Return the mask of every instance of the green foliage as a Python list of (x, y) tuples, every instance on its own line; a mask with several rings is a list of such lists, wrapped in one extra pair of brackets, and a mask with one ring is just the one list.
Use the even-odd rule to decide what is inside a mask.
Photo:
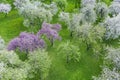
[(63, 43), (58, 47), (58, 51), (60, 51), (60, 53), (64, 55), (65, 58), (66, 56), (66, 61), (67, 63), (71, 61), (72, 60), (76, 62), (79, 62), (81, 54), (78, 47), (70, 43), (70, 41), (66, 41), (68, 42)]
[(0, 0), (0, 3), (7, 3), (7, 0)]
[(55, 0), (55, 2), (56, 2), (58, 7), (63, 11), (64, 11), (67, 5), (67, 1), (65, 0)]

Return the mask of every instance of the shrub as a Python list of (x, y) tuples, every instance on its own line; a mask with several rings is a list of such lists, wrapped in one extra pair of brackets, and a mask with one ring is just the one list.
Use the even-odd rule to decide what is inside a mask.
[(71, 61), (79, 62), (80, 58), (81, 58), (81, 54), (78, 47), (70, 43), (70, 41), (66, 41), (68, 42), (65, 42), (60, 45), (59, 44), (58, 51), (62, 54), (63, 54), (66, 59), (66, 62), (69, 63)]
[(111, 39), (115, 39), (119, 38), (120, 34), (120, 14), (115, 17), (111, 18), (107, 18), (104, 23), (105, 23), (106, 32), (105, 36), (106, 40)]
[(39, 33), (38, 31), (37, 36), (42, 37), (42, 36), (46, 36), (51, 43), (52, 46), (53, 44), (56, 39), (58, 40), (62, 39), (61, 38), (58, 33), (61, 29), (61, 25), (57, 24), (51, 24), (43, 22), (41, 30), (39, 30)]
[(28, 33), (22, 32), (19, 37), (15, 38), (9, 42), (8, 46), (8, 50), (19, 50), (19, 51), (28, 53), (35, 50), (39, 48), (44, 48), (45, 47), (45, 43), (44, 40), (38, 38), (36, 35)]

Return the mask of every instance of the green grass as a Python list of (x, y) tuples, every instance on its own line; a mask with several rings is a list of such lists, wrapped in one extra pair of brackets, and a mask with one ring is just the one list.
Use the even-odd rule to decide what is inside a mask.
[[(91, 80), (91, 78), (93, 75), (95, 76), (99, 74), (101, 70), (100, 65), (102, 65), (102, 59), (98, 59), (93, 55), (92, 51), (86, 51), (84, 43), (79, 45), (82, 47), (80, 47), (81, 53), (81, 58), (79, 63), (69, 62), (71, 63), (66, 63), (65, 59), (60, 55), (58, 54), (57, 47), (62, 43), (68, 40), (71, 40), (72, 42), (72, 38), (69, 35), (69, 31), (67, 30), (65, 25), (61, 26), (63, 27), (62, 31), (60, 33), (61, 37), (62, 35), (62, 40), (60, 41), (56, 41), (56, 42), (53, 47), (50, 47), (48, 44), (48, 48), (47, 50), (49, 54), (51, 59), (52, 59), (52, 63), (51, 68), (49, 73), (49, 77), (48, 75), (47, 80)], [(23, 18), (20, 16), (19, 16), (17, 11), (16, 10), (12, 10), (7, 16), (8, 17), (4, 17), (4, 14), (0, 14), (0, 34), (5, 40), (7, 44), (10, 40), (19, 35), (19, 33), (23, 31), (27, 31), (27, 27), (26, 29), (23, 25)], [(74, 6), (70, 1), (70, 4), (66, 10), (67, 11), (71, 12), (73, 10)], [(52, 21), (55, 22), (57, 21)], [(108, 0), (107, 2), (109, 2)]]
[(4, 38), (6, 42), (7, 42), (16, 36), (18, 36), (20, 32), (24, 31), (27, 29), (23, 26), (22, 22), (23, 24), (23, 19), (18, 15), (17, 11), (14, 10), (12, 11), (5, 17), (4, 14), (0, 14), (0, 34), (3, 38), (3, 40)]

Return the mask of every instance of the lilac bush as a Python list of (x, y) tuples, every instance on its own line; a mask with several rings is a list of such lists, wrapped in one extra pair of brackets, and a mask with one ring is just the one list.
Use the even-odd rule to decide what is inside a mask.
[(43, 22), (41, 30), (37, 33), (37, 36), (42, 37), (44, 35), (49, 39), (52, 45), (53, 45), (53, 42), (57, 39), (58, 40), (62, 39), (61, 38), (58, 33), (61, 29), (61, 25), (57, 24), (51, 24), (44, 22)]
[(10, 41), (9, 45), (8, 46), (8, 50), (16, 50), (17, 49), (23, 52), (29, 53), (27, 52), (32, 51), (33, 51), (38, 48), (44, 48), (45, 47), (45, 43), (44, 40), (41, 39), (36, 36), (36, 35), (28, 33), (22, 32), (19, 37), (17, 37)]

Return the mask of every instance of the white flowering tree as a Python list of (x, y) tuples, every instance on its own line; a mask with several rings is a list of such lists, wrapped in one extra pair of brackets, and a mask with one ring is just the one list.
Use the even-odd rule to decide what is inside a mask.
[(120, 34), (120, 14), (115, 17), (111, 18), (107, 18), (104, 23), (105, 23), (106, 32), (105, 36), (106, 40), (111, 39), (115, 39), (119, 38)]
[(90, 5), (94, 7), (96, 3), (96, 0), (81, 0), (81, 6), (83, 7), (89, 4)]
[(113, 16), (117, 16), (120, 12), (120, 3), (118, 2), (112, 2), (112, 3), (109, 7), (109, 13)]
[(0, 50), (0, 80), (26, 80), (28, 74), (27, 73), (27, 68), (25, 68), (23, 67), (24, 63), (20, 60), (16, 53), (15, 53), (12, 51), (10, 51), (10, 52), (6, 50), (2, 50), (1, 52)]
[(116, 49), (112, 48), (107, 48), (108, 53), (106, 55), (104, 61), (104, 66), (101, 68), (103, 68), (101, 74), (97, 77), (93, 76), (93, 80), (120, 80), (120, 74), (119, 69), (120, 71), (120, 48)]
[(29, 78), (35, 80), (39, 79), (40, 80), (46, 80), (47, 75), (48, 77), (49, 70), (51, 66), (51, 62), (50, 57), (49, 57), (47, 52), (44, 50), (39, 50), (35, 51), (28, 55), (28, 60), (29, 58), (28, 63), (29, 65), (30, 63), (31, 69), (29, 72)]
[(87, 5), (81, 9), (82, 16), (81, 14), (82, 18), (82, 22), (87, 23), (85, 22), (90, 23), (94, 23), (95, 22), (97, 17), (93, 7), (91, 6), (93, 5)]
[(76, 13), (74, 14), (75, 13), (71, 14), (73, 13), (61, 12), (59, 15), (59, 17), (60, 21), (65, 22), (65, 23), (67, 26), (68, 30), (70, 30), (70, 36), (73, 36), (73, 32), (75, 31), (75, 27), (77, 27), (82, 24), (81, 21), (82, 19), (81, 14)]
[[(24, 4), (24, 2), (20, 3), (15, 2), (14, 4), (20, 4), (20, 6), (16, 5), (17, 9), (18, 8), (20, 15), (22, 15), (23, 16), (25, 20), (24, 21), (24, 25), (28, 27), (38, 26), (39, 27), (43, 21), (50, 22), (51, 21), (53, 16), (57, 13), (58, 9), (56, 4), (54, 2), (48, 5), (48, 4), (43, 3), (39, 1), (32, 1), (26, 0)], [(31, 30), (33, 30), (32, 28)]]
[(68, 42), (62, 43), (63, 44), (59, 45), (58, 50), (65, 58), (67, 63), (69, 63), (71, 61), (79, 62), (79, 61), (81, 57), (81, 53), (78, 47), (74, 45), (71, 43), (69, 42), (71, 41), (66, 41)]
[(98, 23), (100, 20), (100, 22), (104, 20), (108, 15), (108, 9), (107, 5), (103, 2), (100, 2), (96, 4), (95, 9), (97, 16)]
[(91, 48), (92, 49), (94, 53), (98, 53), (99, 54), (101, 50), (102, 50), (104, 46), (99, 43), (103, 42), (103, 37), (105, 32), (105, 28), (100, 26), (93, 26), (89, 24), (86, 24), (76, 27), (74, 35), (75, 35), (75, 39), (76, 39), (80, 40), (78, 41), (82, 43), (79, 44), (84, 43), (86, 44), (86, 49), (89, 50)]
[(31, 0), (15, 0), (14, 3), (13, 3), (16, 8), (19, 8), (25, 6), (23, 5), (30, 1)]
[(39, 79), (40, 80), (44, 80), (47, 76), (48, 75), (51, 63), (51, 61), (49, 57), (47, 52), (46, 51), (38, 50), (34, 52), (33, 52), (30, 54), (28, 54), (28, 59), (25, 60), (27, 61), (21, 61), (23, 60), (19, 59), (19, 56), (14, 52), (13, 51), (1, 50), (0, 53), (0, 80), (26, 80), (31, 79), (35, 80)]
[(108, 48), (108, 53), (106, 55), (105, 59), (107, 63), (110, 62), (111, 62), (112, 66), (113, 64), (115, 68), (119, 70), (120, 68), (120, 49), (119, 48), (117, 49), (112, 48)]
[(93, 80), (120, 80), (120, 74), (117, 70), (116, 72), (116, 69), (111, 70), (108, 68), (104, 67), (101, 73), (102, 74), (97, 77), (94, 77), (93, 75)]
[(9, 4), (0, 3), (0, 12), (5, 14), (5, 17), (11, 10), (11, 5)]

